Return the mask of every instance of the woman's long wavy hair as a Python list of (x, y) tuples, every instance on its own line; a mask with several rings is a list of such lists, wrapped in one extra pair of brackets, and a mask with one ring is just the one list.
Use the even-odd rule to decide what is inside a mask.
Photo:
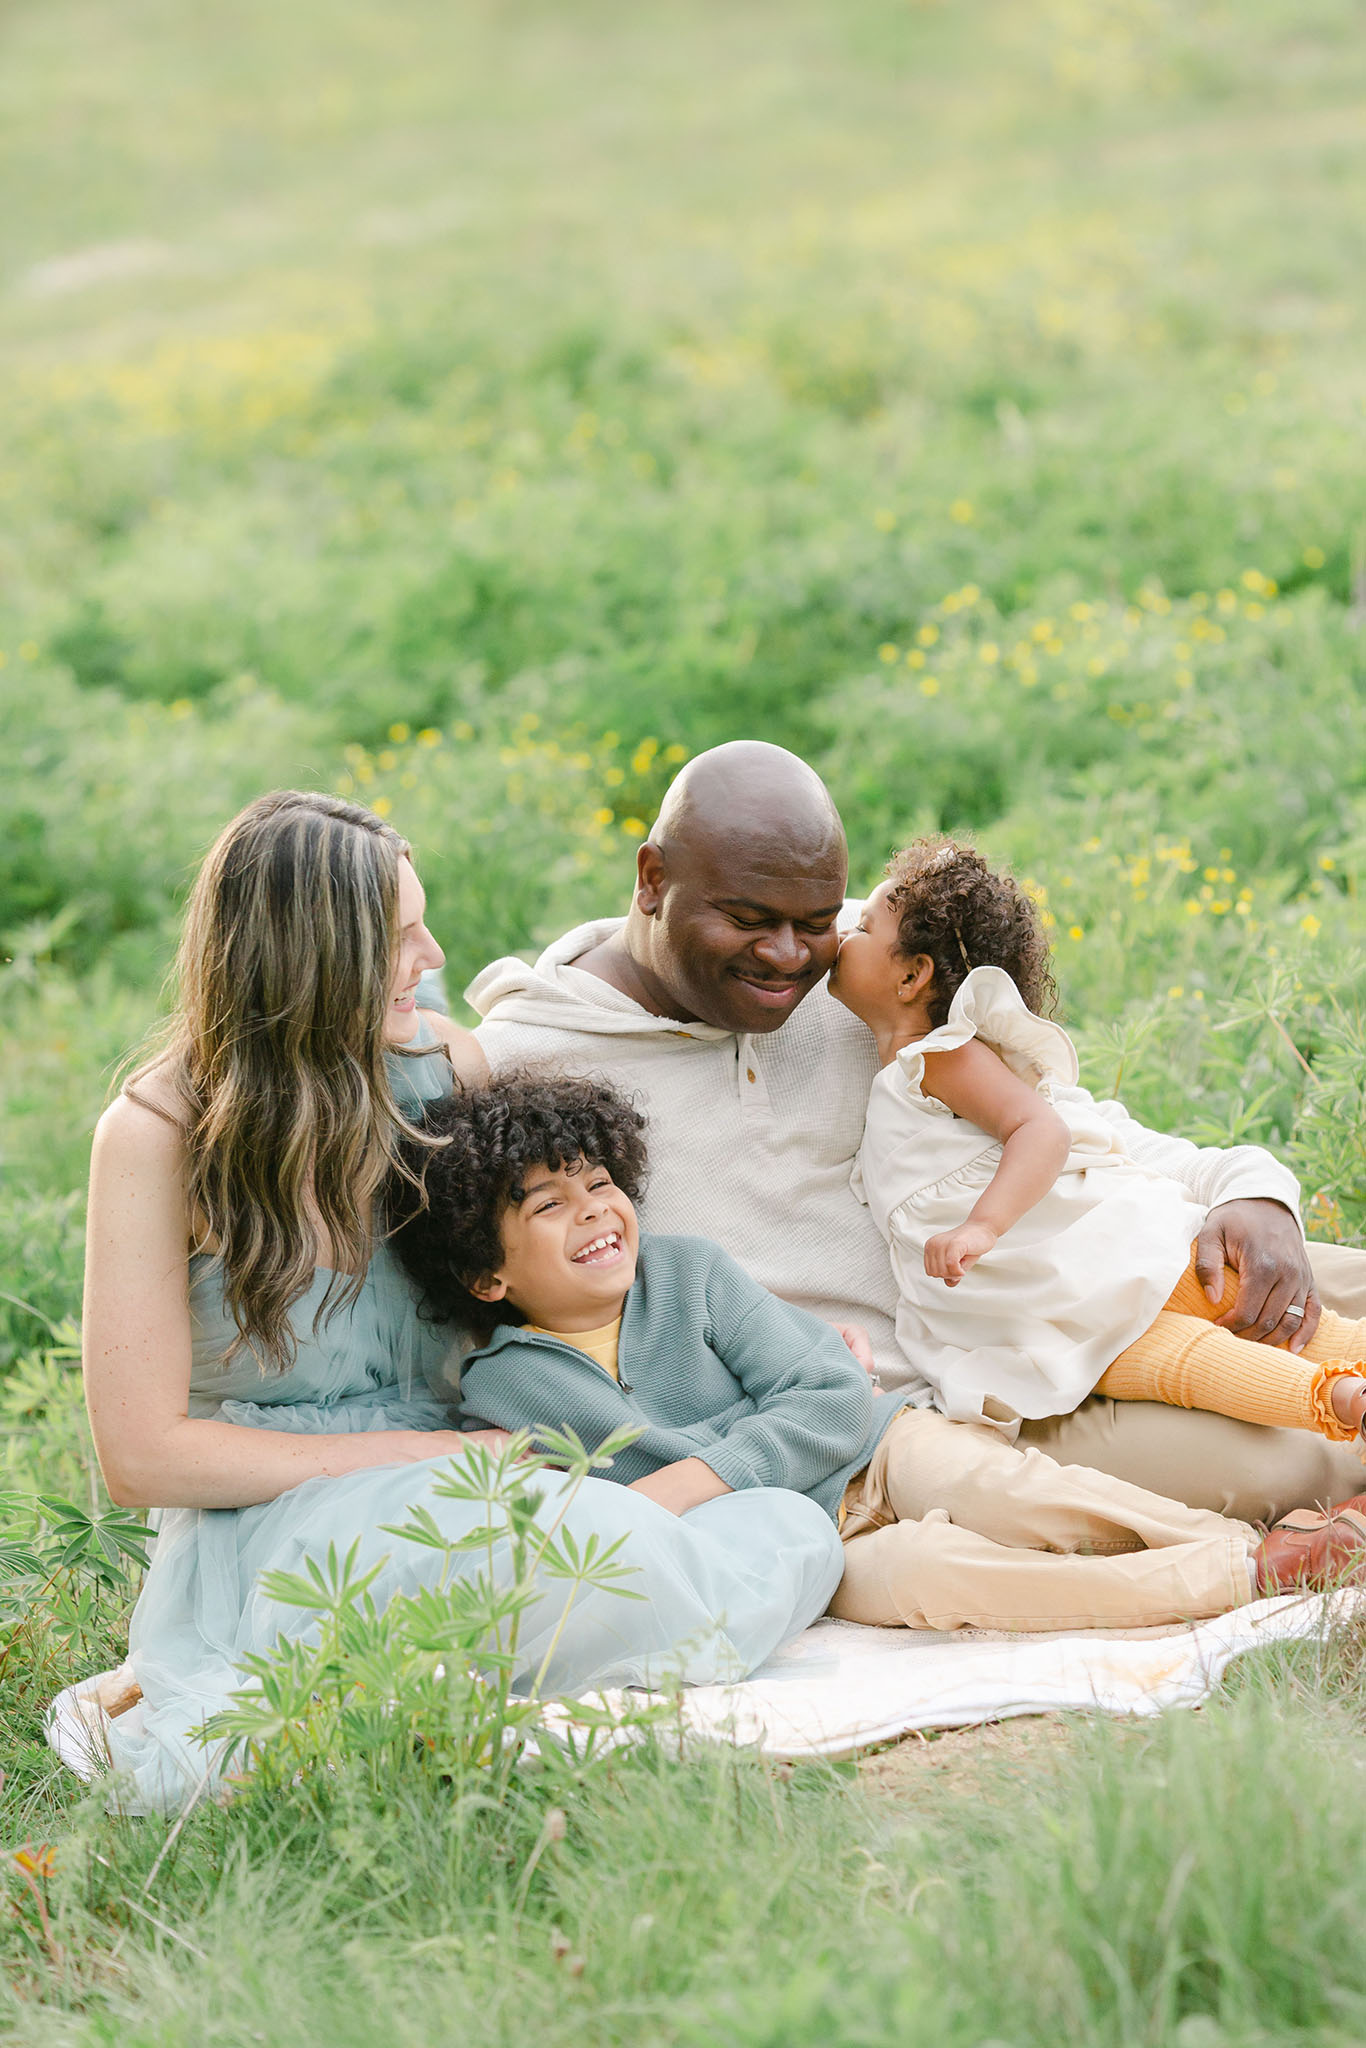
[(195, 1244), (221, 1258), (225, 1303), (245, 1344), (265, 1369), (285, 1370), (296, 1355), (289, 1310), (314, 1280), (321, 1240), (333, 1263), (318, 1320), (355, 1301), (374, 1248), (374, 1198), (411, 1127), (400, 1112), (386, 1070), (384, 1029), (398, 944), (398, 862), (409, 849), (392, 827), (365, 809), (329, 796), (283, 790), (257, 799), (226, 827), (204, 861), (189, 902), (177, 963), (179, 1002), (162, 1047), (124, 1083), (131, 1095), (152, 1072), (178, 1096), (187, 1140), (189, 1208)]

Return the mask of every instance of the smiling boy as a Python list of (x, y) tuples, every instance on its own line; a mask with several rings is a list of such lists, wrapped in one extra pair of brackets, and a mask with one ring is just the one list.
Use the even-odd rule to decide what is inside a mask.
[(836, 1516), (848, 1480), (868, 1459), (900, 1402), (877, 1395), (835, 1329), (769, 1294), (716, 1244), (694, 1237), (641, 1236), (633, 1202), (644, 1176), (643, 1118), (626, 1100), (601, 1081), (526, 1075), (429, 1105), (423, 1128), (448, 1140), (442, 1150), (413, 1154), (411, 1164), (424, 1173), (428, 1205), (409, 1216), (392, 1238), (396, 1252), (424, 1293), (426, 1312), (464, 1328), (480, 1345), (461, 1370), (461, 1408), (466, 1421), (509, 1430), (571, 1427), (591, 1449), (626, 1424), (641, 1433), (615, 1460), (610, 1475), (679, 1515), (729, 1493), (774, 1488), (804, 1493)]

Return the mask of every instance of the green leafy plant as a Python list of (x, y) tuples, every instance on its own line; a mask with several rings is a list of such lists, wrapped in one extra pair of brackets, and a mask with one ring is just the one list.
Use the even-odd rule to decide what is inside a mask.
[(120, 1621), (147, 1560), (151, 1531), (144, 1521), (120, 1507), (84, 1507), (64, 1497), (9, 1492), (0, 1495), (0, 1680), (15, 1656), (51, 1658), (54, 1651), (104, 1653), (110, 1625)]
[[(358, 1764), (372, 1793), (416, 1768), (459, 1781), (478, 1771), (483, 1797), (501, 1801), (530, 1740), (561, 1745), (580, 1761), (593, 1753), (603, 1730), (620, 1728), (623, 1717), (591, 1702), (560, 1703), (548, 1719), (545, 1682), (575, 1601), (585, 1589), (637, 1600), (621, 1543), (578, 1542), (564, 1519), (585, 1478), (606, 1466), (639, 1432), (624, 1428), (590, 1454), (572, 1432), (542, 1431), (535, 1454), (525, 1433), (514, 1436), (499, 1454), (477, 1445), (445, 1467), (432, 1488), (436, 1498), (473, 1504), (483, 1511), (475, 1527), (451, 1537), (425, 1505), (386, 1532), (440, 1556), (435, 1582), (377, 1605), (372, 1590), (387, 1560), (359, 1570), (358, 1546), (307, 1560), (303, 1573), (266, 1572), (260, 1586), (266, 1598), (316, 1617), (304, 1635), (283, 1635), (270, 1651), (243, 1659), (250, 1683), (204, 1726), (205, 1745), (220, 1744), (219, 1767), (250, 1767), (249, 1785), (259, 1794), (325, 1781)], [(559, 1621), (532, 1674), (521, 1681), (520, 1639), (528, 1610), (545, 1595), (547, 1581), (565, 1589)], [(554, 1514), (541, 1518), (546, 1494), (537, 1477), (552, 1467), (567, 1479)], [(630, 1709), (624, 1719), (633, 1727), (649, 1724), (658, 1707)], [(459, 1558), (483, 1554), (474, 1573), (458, 1569)]]

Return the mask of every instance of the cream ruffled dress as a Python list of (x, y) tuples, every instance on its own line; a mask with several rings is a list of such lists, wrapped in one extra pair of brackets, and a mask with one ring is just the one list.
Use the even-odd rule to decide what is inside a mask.
[[(1077, 1051), (1061, 1026), (1032, 1014), (1002, 968), (973, 968), (954, 997), (947, 1020), (881, 1070), (871, 1088), (865, 1134), (851, 1181), (888, 1241), (899, 1294), (897, 1338), (909, 1362), (929, 1381), (935, 1406), (952, 1419), (989, 1421), (1012, 1435), (1020, 1420), (1070, 1412), (1091, 1392), (1106, 1369), (1154, 1320), (1184, 1270), (1207, 1211), (1182, 1184), (1135, 1163), (1125, 1152), (1117, 1130), (1078, 1079)], [(959, 1048), (977, 1036), (1059, 1113), (1071, 1131), (1072, 1149), (1052, 1189), (952, 1289), (924, 1271), (924, 1246), (931, 1237), (962, 1224), (1001, 1163), (998, 1140), (921, 1091), (925, 1054)]]

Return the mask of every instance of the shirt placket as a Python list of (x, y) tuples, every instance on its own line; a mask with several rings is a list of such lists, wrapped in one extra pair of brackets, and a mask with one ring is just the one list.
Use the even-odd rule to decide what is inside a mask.
[(753, 1037), (749, 1035), (741, 1035), (737, 1042), (737, 1090), (742, 1118), (749, 1121), (767, 1121), (771, 1112), (766, 1082)]

